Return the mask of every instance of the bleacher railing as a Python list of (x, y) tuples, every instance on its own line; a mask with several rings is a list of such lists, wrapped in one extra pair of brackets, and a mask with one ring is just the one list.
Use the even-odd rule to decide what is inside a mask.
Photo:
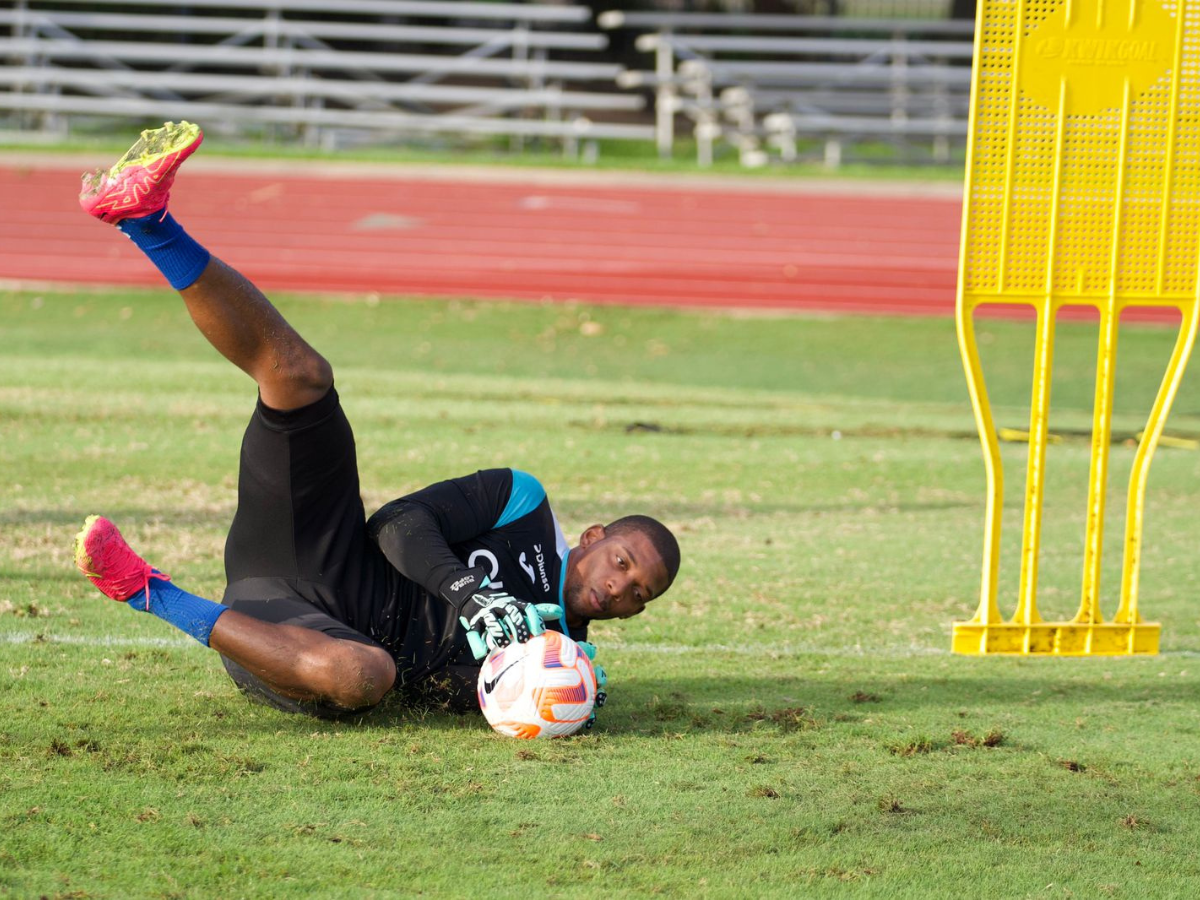
[(327, 20), (332, 6), (323, 0), (194, 0), (179, 8), (145, 0), (95, 0), (84, 5), (64, 0), (17, 0), (0, 10), (0, 112), (7, 110), (20, 129), (64, 134), (73, 122), (85, 117), (190, 118), (205, 121), (210, 130), (289, 129), (308, 143), (335, 146), (345, 141), (385, 140), (392, 136), (435, 133), (555, 138), (571, 149), (581, 140), (606, 137), (648, 139), (652, 130), (635, 118), (645, 98), (613, 86), (619, 67), (603, 57), (609, 39), (594, 30), (586, 7), (507, 3), (352, 0), (336, 3), (337, 21)]
[(866, 19), (820, 16), (746, 15), (607, 11), (597, 21), (604, 30), (636, 33), (636, 48), (654, 56), (653, 69), (623, 71), (617, 78), (621, 86), (651, 88), (655, 91), (656, 140), (660, 155), (672, 154), (679, 115), (691, 121), (701, 165), (711, 163), (715, 142), (725, 139), (738, 149), (745, 164), (763, 164), (772, 153), (785, 161), (796, 159), (798, 137), (808, 136), (823, 139), (826, 164), (838, 165), (845, 142), (864, 139), (929, 143), (934, 160), (948, 160), (951, 143), (965, 143), (969, 97), (973, 23), (953, 20), (905, 19)]

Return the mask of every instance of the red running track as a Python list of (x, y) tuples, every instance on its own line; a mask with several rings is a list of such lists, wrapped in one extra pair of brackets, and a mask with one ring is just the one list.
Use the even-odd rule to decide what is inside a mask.
[[(961, 204), (953, 188), (829, 187), (642, 177), (626, 178), (464, 170), (258, 164), (196, 158), (183, 170), (173, 192), (171, 208), (193, 236), (266, 289), (439, 296), (569, 300), (602, 303), (949, 315), (953, 314)], [(24, 163), (0, 157), (0, 192), (6, 212), (0, 224), (0, 278), (9, 281), (161, 285), (161, 278), (127, 240), (78, 211), (78, 174), (90, 161)]]

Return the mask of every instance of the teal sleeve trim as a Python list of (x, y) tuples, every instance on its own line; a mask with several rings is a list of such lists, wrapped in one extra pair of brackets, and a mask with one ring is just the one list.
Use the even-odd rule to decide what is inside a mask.
[(545, 498), (546, 494), (544, 489), (540, 482), (533, 476), (521, 471), (512, 469), (513, 482), (509, 500), (500, 518), (493, 527), (498, 528), (508, 524), (535, 510)]
[(568, 550), (566, 554), (562, 557), (558, 590), (558, 604), (562, 612), (558, 624), (560, 625), (562, 633), (568, 637), (573, 639), (567, 623), (567, 615), (565, 607), (564, 589), (570, 551)]

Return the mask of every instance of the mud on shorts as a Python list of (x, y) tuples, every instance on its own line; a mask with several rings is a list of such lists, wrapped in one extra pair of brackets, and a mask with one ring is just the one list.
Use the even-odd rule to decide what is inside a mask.
[[(367, 536), (359, 483), (354, 436), (334, 387), (319, 401), (296, 410), (278, 411), (265, 406), (260, 398), (245, 433), (241, 447), (237, 510), (227, 538), (225, 553), (227, 588), (222, 602), (228, 607), (262, 621), (306, 627), (340, 639), (378, 645), (366, 635), (373, 603), (388, 591), (387, 561)], [(223, 657), (226, 672), (247, 696), (283, 710), (330, 719), (357, 713), (318, 701), (299, 701), (278, 694), (247, 669)]]

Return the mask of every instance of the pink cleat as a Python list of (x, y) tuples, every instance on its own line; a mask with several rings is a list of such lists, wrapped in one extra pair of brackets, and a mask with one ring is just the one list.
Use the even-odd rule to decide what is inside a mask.
[(177, 124), (169, 122), (160, 128), (143, 131), (139, 139), (112, 168), (84, 174), (79, 200), (84, 211), (104, 222), (115, 224), (125, 219), (141, 217), (162, 211), (164, 215), (175, 174), (180, 166), (202, 143), (203, 134), (198, 126), (184, 121)]
[(101, 516), (89, 516), (75, 539), (74, 557), (76, 566), (106, 596), (117, 601), (125, 601), (144, 591), (146, 596), (146, 608), (149, 609), (149, 583), (152, 578), (169, 581), (169, 576), (155, 570), (130, 548), (113, 522)]

